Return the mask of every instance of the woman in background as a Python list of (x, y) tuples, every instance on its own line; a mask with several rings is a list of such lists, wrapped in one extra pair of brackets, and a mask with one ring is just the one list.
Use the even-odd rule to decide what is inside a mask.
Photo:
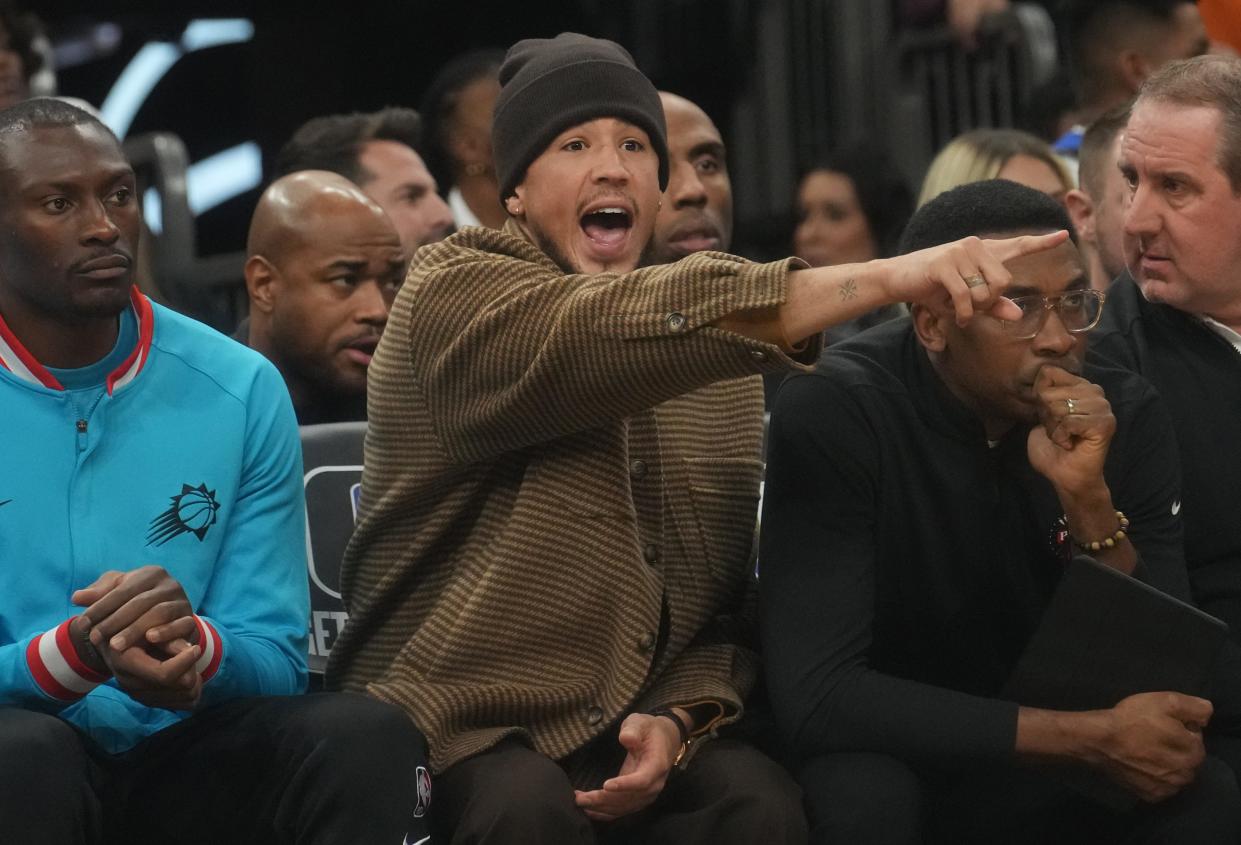
[(964, 184), (998, 178), (1011, 180), (1047, 194), (1063, 204), (1065, 194), (1077, 186), (1064, 161), (1056, 156), (1047, 143), (1031, 134), (1013, 129), (980, 129), (962, 134), (951, 141), (937, 154), (927, 171), (917, 205), (921, 206), (945, 191)]
[(500, 88), (498, 73), (505, 54), (501, 49), (479, 49), (460, 54), (441, 68), (429, 85), (420, 110), (426, 129), (422, 155), (452, 211), (457, 227), (479, 225), (501, 228), (507, 217), (500, 200), (491, 147), (492, 116)]
[[(912, 211), (912, 196), (907, 184), (889, 158), (874, 145), (864, 144), (842, 150), (808, 171), (800, 181), (797, 198), (797, 222), (793, 238), (793, 253), (814, 267), (865, 261), (893, 255), (901, 233)], [(833, 328), (826, 333), (827, 344), (837, 342), (878, 323), (907, 313), (902, 305), (890, 305)]]

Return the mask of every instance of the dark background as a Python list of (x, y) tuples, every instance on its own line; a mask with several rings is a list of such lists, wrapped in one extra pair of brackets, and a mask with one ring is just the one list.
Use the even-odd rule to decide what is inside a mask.
[[(122, 70), (142, 45), (153, 40), (177, 41), (190, 19), (242, 17), (254, 22), (254, 39), (250, 43), (219, 46), (186, 55), (164, 78), (138, 114), (128, 134), (167, 129), (181, 135), (194, 161), (246, 140), (257, 140), (263, 150), (265, 166), (298, 125), (316, 115), (400, 105), (417, 107), (436, 70), (457, 53), (476, 47), (506, 47), (520, 38), (576, 30), (625, 43), (657, 86), (673, 89), (701, 103), (728, 137), (732, 102), (752, 67), (755, 3), (724, 0), (661, 0), (657, 2), (364, 2), (290, 5), (226, 0), (222, 2), (36, 3), (26, 6), (42, 19), (54, 43), (88, 34), (101, 22), (117, 23), (122, 34), (118, 48), (76, 66), (58, 69), (58, 91), (99, 106)], [(199, 247), (204, 254), (240, 249), (257, 194), (254, 190), (200, 216)]]

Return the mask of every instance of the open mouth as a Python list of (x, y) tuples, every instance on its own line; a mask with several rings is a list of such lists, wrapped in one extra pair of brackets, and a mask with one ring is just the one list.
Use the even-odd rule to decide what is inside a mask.
[(588, 211), (581, 216), (580, 225), (585, 235), (599, 251), (608, 254), (619, 251), (624, 247), (633, 224), (633, 216), (629, 209), (618, 205), (606, 205)]

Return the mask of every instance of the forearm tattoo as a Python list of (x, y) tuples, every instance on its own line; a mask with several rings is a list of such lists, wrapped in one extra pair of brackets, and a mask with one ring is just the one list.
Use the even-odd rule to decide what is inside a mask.
[(852, 277), (845, 280), (842, 284), (839, 290), (839, 294), (841, 301), (848, 301), (857, 297), (857, 283)]

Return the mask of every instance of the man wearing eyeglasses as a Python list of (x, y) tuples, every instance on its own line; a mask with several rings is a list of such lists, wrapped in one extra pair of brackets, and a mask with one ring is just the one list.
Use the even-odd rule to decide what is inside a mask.
[[(1098, 323), (1105, 296), (1090, 289), (1087, 269), (1074, 241), (1005, 264), (1015, 279), (1006, 294), (1021, 308), (1018, 320), (982, 319), (961, 327), (945, 303), (915, 304), (910, 319), (880, 326), (826, 353), (816, 373), (790, 377), (778, 395), (771, 425), (760, 559), (762, 638), (773, 707), (806, 797), (814, 841), (919, 842), (925, 835), (952, 842), (1236, 842), (1241, 828), (1241, 796), (1230, 770), (1203, 750), (1201, 729), (1213, 715), (1210, 701), (1168, 691), (1130, 696), (1108, 711), (1062, 712), (1023, 707), (997, 698), (1055, 589), (1064, 564), (1077, 549), (1182, 599), (1188, 595), (1178, 517), (1170, 506), (1179, 494), (1179, 470), (1168, 415), (1152, 389), (1136, 375), (1084, 365), (1085, 334)], [(1035, 191), (1004, 180), (965, 185), (938, 198), (915, 214), (902, 240), (903, 253), (971, 235), (998, 238), (1069, 228), (1063, 207)], [(1022, 763), (1082, 764), (1100, 771), (1145, 802), (1126, 814), (1103, 808)]]

